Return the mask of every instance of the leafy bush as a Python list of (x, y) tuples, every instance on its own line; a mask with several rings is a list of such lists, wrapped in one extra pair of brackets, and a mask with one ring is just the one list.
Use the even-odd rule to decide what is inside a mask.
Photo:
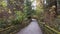
[(7, 5), (8, 4), (4, 1), (2, 1), (0, 2), (1, 4), (0, 5), (2, 5), (2, 7), (6, 7)]
[(21, 22), (26, 18), (26, 14), (21, 12), (22, 11), (15, 11), (16, 19), (14, 20), (17, 20)]

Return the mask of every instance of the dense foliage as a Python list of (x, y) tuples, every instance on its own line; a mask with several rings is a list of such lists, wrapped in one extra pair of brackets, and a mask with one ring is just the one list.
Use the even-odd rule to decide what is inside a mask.
[[(59, 8), (60, 4), (60, 0), (44, 0), (46, 1), (42, 0), (33, 0), (34, 1), (26, 0), (0, 0), (0, 34), (6, 34), (10, 33), (9, 34), (13, 32), (15, 31), (19, 31), (18, 30), (23, 28), (28, 25), (31, 19), (31, 18), (35, 18), (39, 21), (39, 25), (40, 23), (44, 23), (44, 24), (49, 26), (54, 29), (58, 31), (60, 31), (60, 26), (59, 28), (60, 24), (60, 6)], [(31, 9), (35, 6), (32, 6), (32, 3), (35, 1), (36, 1), (36, 7), (35, 5), (36, 9)], [(48, 30), (50, 32), (47, 28), (46, 30)], [(44, 25), (43, 27), (45, 27)], [(48, 34), (50, 34), (49, 32)], [(43, 3), (43, 1), (44, 1), (44, 2)], [(41, 25), (40, 24), (40, 26), (41, 26)], [(46, 32), (46, 31), (45, 30), (45, 32)], [(4, 32), (5, 33), (3, 33), (3, 32)], [(14, 34), (15, 33), (13, 33), (13, 34)]]
[[(16, 33), (13, 31), (16, 31), (17, 33), (18, 30), (23, 28), (29, 24), (31, 18), (32, 12), (31, 2), (27, 0), (26, 1), (26, 2), (25, 4), (23, 0), (16, 0), (18, 1), (14, 0), (1, 0), (0, 3), (1, 3), (0, 6), (0, 15), (1, 13), (0, 18), (0, 34), (8, 34), (12, 33), (12, 34)], [(29, 17), (30, 17), (30, 18), (29, 19)], [(2, 32), (3, 32), (4, 33), (2, 33)]]

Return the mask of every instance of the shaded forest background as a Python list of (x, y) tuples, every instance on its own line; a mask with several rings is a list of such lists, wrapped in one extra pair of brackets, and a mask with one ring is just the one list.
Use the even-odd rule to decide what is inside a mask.
[[(60, 31), (60, 26), (59, 28), (60, 24), (60, 6), (59, 8), (60, 4), (60, 0), (33, 0), (34, 1), (26, 0), (0, 0), (0, 30), (1, 34), (6, 34), (10, 33), (8, 34), (13, 33), (14, 33), (18, 31), (20, 30), (18, 29), (21, 29), (28, 25), (30, 22), (32, 18), (36, 18), (39, 22), (40, 24), (42, 22), (43, 23), (51, 27), (51, 28), (55, 28), (53, 29)], [(36, 9), (33, 9), (31, 8), (35, 6), (32, 6), (32, 3), (35, 1), (36, 1), (36, 7), (35, 5)], [(3, 33), (3, 32), (4, 32), (5, 33)], [(7, 32), (8, 32), (9, 33), (7, 33)]]

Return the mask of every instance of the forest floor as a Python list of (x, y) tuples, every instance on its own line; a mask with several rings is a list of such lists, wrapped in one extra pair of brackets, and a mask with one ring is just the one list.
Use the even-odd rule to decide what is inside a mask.
[(16, 34), (42, 34), (41, 28), (40, 27), (36, 19), (32, 19), (32, 21), (28, 26), (24, 28), (20, 31)]

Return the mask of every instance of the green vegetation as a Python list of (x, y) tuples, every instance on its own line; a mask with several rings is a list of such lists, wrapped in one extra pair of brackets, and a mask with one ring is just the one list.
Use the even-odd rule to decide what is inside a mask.
[[(5, 1), (5, 0), (1, 0), (0, 2), (1, 2), (1, 5), (0, 5), (0, 13), (1, 15), (0, 15), (0, 32), (1, 34), (13, 34), (19, 31), (19, 30), (21, 30), (22, 28), (26, 27), (30, 22), (31, 18), (28, 17), (31, 17), (32, 14), (32, 7), (31, 7), (31, 2), (29, 2), (28, 0), (26, 0), (26, 3), (22, 3), (22, 1), (21, 0), (17, 0), (17, 1), (16, 0), (11, 0), (11, 1), (8, 0), (8, 1), (7, 0)], [(21, 3), (21, 5), (19, 3)], [(1, 9), (3, 9), (1, 10)], [(20, 2), (19, 1), (20, 1)], [(24, 1), (23, 1), (24, 2)], [(23, 4), (23, 5), (22, 4)], [(22, 6), (21, 5), (22, 5)], [(13, 7), (14, 6), (14, 7)], [(2, 14), (3, 14), (3, 15)]]
[[(42, 30), (43, 30), (44, 34), (60, 34), (60, 7), (59, 6), (60, 6), (60, 1), (59, 0), (56, 1), (56, 0), (46, 0), (46, 3), (43, 3), (43, 0), (36, 0), (36, 9), (32, 9), (32, 6), (31, 7), (32, 4), (35, 0), (31, 1), (30, 0), (0, 0), (0, 32), (1, 34), (14, 34), (23, 28), (26, 27), (30, 22), (31, 21), (31, 18), (36, 18), (38, 20), (39, 24), (41, 26)], [(56, 4), (56, 3), (58, 3)], [(57, 5), (57, 4), (59, 4)], [(33, 7), (35, 7), (33, 6)], [(57, 6), (57, 7), (56, 7)], [(58, 33), (57, 33), (58, 32)]]

